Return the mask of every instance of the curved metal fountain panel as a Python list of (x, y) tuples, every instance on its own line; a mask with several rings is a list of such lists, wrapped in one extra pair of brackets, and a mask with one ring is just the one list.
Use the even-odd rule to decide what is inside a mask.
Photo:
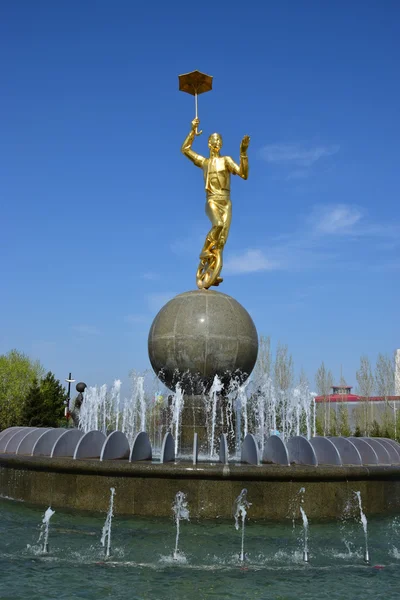
[(37, 428), (34, 430), (26, 433), (26, 434), (21, 440), (16, 450), (16, 454), (23, 455), (31, 455), (32, 453), (33, 447), (38, 439), (44, 432), (49, 431), (54, 428)]
[(175, 459), (175, 444), (173, 436), (169, 432), (164, 435), (161, 450), (160, 463), (173, 462)]
[(100, 456), (106, 437), (102, 432), (98, 431), (92, 431), (85, 433), (78, 442), (72, 459), (93, 458), (100, 458)]
[(378, 438), (384, 440), (389, 444), (398, 452), (400, 458), (400, 444), (394, 440), (393, 440), (389, 438)]
[(377, 455), (378, 459), (378, 464), (391, 464), (391, 461), (389, 453), (385, 447), (378, 440), (370, 438), (363, 437), (362, 439), (368, 443), (375, 451)]
[(19, 430), (14, 433), (8, 440), (4, 448), (4, 453), (15, 453), (20, 443), (25, 436), (29, 434), (29, 432), (33, 431), (37, 428), (33, 427), (28, 427)]
[(73, 457), (77, 444), (84, 435), (83, 431), (76, 429), (68, 429), (55, 441), (51, 450), (50, 457)]
[[(245, 436), (241, 449), (239, 462), (250, 465), (271, 464), (288, 466), (293, 465), (307, 465), (316, 466), (329, 465), (337, 467), (355, 465), (400, 465), (400, 443), (385, 438), (329, 437), (316, 436), (309, 440), (303, 436), (295, 436), (285, 441), (277, 435), (272, 435), (265, 441), (263, 456), (261, 457), (257, 438), (250, 433)], [(0, 432), (0, 453), (39, 456), (81, 458), (107, 460), (151, 461), (153, 453), (149, 437), (146, 432), (137, 432), (131, 447), (125, 434), (116, 430), (106, 437), (101, 431), (90, 431), (86, 433), (78, 429), (13, 427)], [(169, 431), (164, 437), (161, 450), (160, 463), (174, 462), (178, 458), (175, 454), (176, 442)], [(223, 464), (228, 464), (229, 460), (228, 434), (222, 433), (219, 439), (218, 460)], [(193, 449), (193, 465), (198, 463), (198, 445), (194, 438)], [(238, 457), (234, 456), (233, 461), (238, 463)]]
[(22, 430), (27, 429), (20, 427), (16, 428), (12, 427), (14, 428), (7, 429), (2, 432), (2, 436), (0, 440), (0, 452), (2, 453), (4, 452), (9, 440), (17, 433)]
[(13, 426), (14, 427), (7, 428), (0, 432), (0, 439), (1, 441), (2, 437), (12, 430), (21, 429), (21, 427)]
[(258, 465), (260, 462), (259, 452), (258, 445), (255, 438), (253, 434), (250, 433), (245, 436), (242, 446), (241, 455), (241, 462), (254, 465)]
[(32, 448), (31, 455), (34, 456), (50, 456), (53, 447), (55, 443), (67, 430), (64, 428), (59, 428), (43, 431), (42, 435), (36, 441)]
[(381, 438), (377, 441), (385, 447), (388, 452), (390, 458), (390, 462), (391, 464), (395, 464), (400, 463), (400, 452), (396, 447), (389, 443), (389, 440), (382, 438)]
[(289, 460), (289, 456), (287, 448), (283, 441), (280, 437), (276, 435), (271, 435), (266, 441), (264, 447), (264, 451), (262, 459), (262, 463), (267, 463), (290, 466)]
[(379, 461), (377, 453), (371, 445), (363, 439), (356, 437), (349, 437), (348, 439), (356, 446), (360, 453), (362, 461), (362, 464), (366, 465), (375, 465), (379, 464)]
[(334, 465), (341, 466), (343, 463), (339, 452), (336, 446), (332, 442), (329, 438), (323, 437), (314, 437), (310, 439), (310, 443), (313, 448), (315, 452), (318, 464), (329, 465)]
[(129, 458), (130, 454), (130, 448), (128, 440), (125, 434), (119, 431), (115, 431), (108, 435), (108, 436), (104, 442), (100, 454), (100, 461), (109, 460), (124, 459)]
[(314, 448), (306, 438), (302, 436), (294, 436), (296, 437), (289, 438), (286, 443), (288, 451), (289, 457), (289, 462), (295, 464), (310, 465), (317, 466), (318, 462), (316, 454)]
[(344, 437), (329, 437), (330, 441), (334, 444), (338, 451), (341, 457), (342, 465), (362, 465), (363, 463), (362, 458), (360, 452), (353, 442), (349, 439)]
[(152, 460), (152, 449), (150, 441), (147, 432), (140, 432), (136, 434), (133, 442), (131, 451), (129, 457), (129, 462), (135, 462), (139, 461)]
[(399, 456), (399, 462), (400, 460), (400, 444), (399, 444), (393, 440), (392, 440), (388, 438), (378, 438), (381, 440), (391, 447), (396, 451)]

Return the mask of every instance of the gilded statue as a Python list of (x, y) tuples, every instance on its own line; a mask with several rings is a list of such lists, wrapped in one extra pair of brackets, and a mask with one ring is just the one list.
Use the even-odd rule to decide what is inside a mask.
[(231, 222), (232, 208), (230, 196), (230, 178), (231, 174), (237, 175), (246, 180), (248, 176), (248, 158), (247, 154), (250, 138), (247, 134), (242, 139), (240, 147), (240, 164), (237, 164), (230, 156), (220, 156), (220, 151), (222, 147), (222, 137), (217, 132), (209, 136), (208, 143), (210, 154), (209, 158), (205, 158), (192, 150), (192, 145), (195, 137), (201, 133), (197, 130), (200, 122), (196, 116), (191, 125), (191, 130), (183, 143), (181, 150), (196, 166), (203, 169), (206, 195), (206, 204), (205, 211), (211, 222), (212, 226), (206, 237), (204, 245), (200, 255), (200, 261), (196, 276), (196, 282), (199, 289), (207, 289), (212, 286), (218, 286), (223, 280), (220, 275), (223, 264), (223, 250), (228, 237)]

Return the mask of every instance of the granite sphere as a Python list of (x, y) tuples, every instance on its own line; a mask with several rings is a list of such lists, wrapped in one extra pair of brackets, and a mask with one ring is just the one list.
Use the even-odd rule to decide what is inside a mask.
[(197, 394), (201, 388), (207, 390), (213, 382), (214, 376), (218, 375), (225, 384), (232, 376), (236, 377), (242, 382), (251, 374), (257, 358), (258, 348), (258, 335), (254, 324), (250, 316), (243, 306), (233, 298), (223, 293), (212, 290), (196, 290), (180, 294), (168, 302), (157, 314), (150, 329), (148, 341), (148, 351), (151, 364), (156, 374), (170, 389), (174, 389), (179, 380), (186, 392)]

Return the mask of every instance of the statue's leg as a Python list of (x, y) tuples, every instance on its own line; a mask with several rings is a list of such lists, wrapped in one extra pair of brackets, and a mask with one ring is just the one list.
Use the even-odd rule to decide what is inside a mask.
[(211, 242), (215, 243), (216, 241), (220, 246), (220, 237), (225, 225), (225, 217), (223, 208), (219, 204), (219, 203), (211, 199), (206, 203), (206, 213), (210, 220), (212, 224), (212, 226), (206, 237), (206, 244), (210, 244)]
[(222, 195), (209, 198), (206, 205), (206, 213), (211, 222), (212, 226), (207, 235), (200, 257), (200, 264), (196, 275), (197, 284), (200, 289), (208, 288), (213, 285), (218, 286), (222, 281), (220, 274), (222, 267), (222, 256), (223, 250), (229, 231), (231, 219), (231, 204), (229, 198)]
[(218, 202), (214, 202), (210, 208), (217, 217), (218, 224), (213, 228), (216, 242), (219, 250), (220, 258), (219, 264), (220, 264), (218, 275), (213, 285), (218, 286), (223, 280), (223, 278), (219, 276), (223, 266), (223, 252), (229, 233), (231, 222), (232, 210), (232, 206), (229, 198), (218, 198)]
[(219, 246), (219, 240), (220, 234), (223, 228), (219, 226), (213, 226), (210, 230), (207, 235), (201, 253), (200, 258), (206, 258), (212, 254), (212, 247), (216, 245)]
[(71, 413), (71, 415), (74, 427), (77, 428), (78, 428), (79, 424), (79, 413), (80, 413), (79, 409), (74, 408), (74, 409)]
[(209, 257), (212, 254), (211, 250), (212, 246), (216, 244), (219, 245), (219, 239), (224, 226), (223, 218), (222, 220), (221, 215), (221, 211), (217, 204), (210, 199), (206, 204), (206, 213), (210, 220), (212, 224), (211, 228), (207, 234), (203, 248), (200, 257), (202, 259)]
[(229, 200), (224, 208), (222, 218), (221, 216), (222, 228), (219, 237), (219, 242), (222, 249), (225, 245), (229, 234), (230, 229), (232, 214), (232, 206), (230, 200)]

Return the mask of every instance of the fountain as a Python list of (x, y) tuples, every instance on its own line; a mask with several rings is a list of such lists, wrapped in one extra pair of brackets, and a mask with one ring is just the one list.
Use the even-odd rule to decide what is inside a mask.
[(180, 560), (182, 556), (179, 551), (180, 524), (180, 520), (185, 520), (189, 521), (189, 514), (188, 505), (187, 501), (186, 496), (183, 492), (179, 491), (176, 495), (172, 507), (174, 518), (176, 525), (176, 535), (175, 548), (173, 554), (174, 560)]
[[(41, 510), (21, 503), (0, 499), (3, 533), (0, 539), (0, 554), (2, 562), (2, 592), (12, 598), (53, 598), (67, 594), (68, 598), (84, 597), (95, 600), (111, 590), (115, 597), (126, 597), (126, 589), (132, 589), (137, 598), (179, 598), (192, 593), (194, 580), (198, 593), (203, 597), (261, 598), (266, 596), (266, 585), (270, 587), (273, 597), (319, 599), (323, 589), (333, 591), (333, 597), (360, 597), (368, 590), (368, 597), (395, 597), (399, 578), (400, 557), (392, 547), (398, 535), (395, 531), (388, 539), (387, 532), (392, 529), (393, 518), (368, 519), (369, 546), (379, 562), (373, 566), (360, 565), (360, 556), (340, 553), (342, 544), (340, 528), (331, 522), (313, 523), (313, 559), (310, 565), (303, 564), (298, 553), (293, 553), (285, 544), (290, 528), (290, 522), (275, 523), (252, 520), (250, 536), (246, 527), (243, 560), (238, 560), (242, 522), (239, 514), (239, 531), (232, 534), (231, 521), (193, 521), (186, 530), (188, 551), (186, 555), (175, 541), (175, 521), (171, 547), (171, 518), (157, 519), (136, 517), (121, 517), (120, 525), (113, 533), (113, 551), (108, 559), (101, 556), (93, 540), (102, 524), (102, 516), (90, 513), (57, 511), (57, 528), (51, 523), (51, 555), (34, 546), (26, 547), (32, 536), (37, 539), (36, 527)], [(170, 507), (177, 491), (171, 489), (168, 500)], [(124, 485), (122, 480), (116, 487), (118, 498)], [(257, 500), (251, 505), (251, 516), (258, 505)], [(352, 490), (353, 509), (357, 499)], [(164, 547), (169, 555), (163, 556)], [(177, 488), (185, 493), (187, 488)]]
[(217, 398), (218, 394), (222, 391), (224, 386), (218, 376), (219, 375), (215, 375), (214, 380), (209, 393), (211, 400), (211, 425), (210, 448), (210, 458), (214, 457), (215, 449), (215, 434), (216, 424), (217, 402)]
[(242, 563), (245, 559), (244, 546), (245, 526), (245, 522), (247, 514), (247, 509), (252, 505), (247, 499), (247, 489), (243, 488), (236, 500), (235, 501), (235, 514), (234, 512), (235, 526), (236, 530), (240, 529), (239, 519), (241, 519), (241, 550), (239, 555), (239, 559)]
[(50, 519), (56, 512), (49, 507), (48, 507), (43, 516), (40, 534), (38, 540), (38, 545), (42, 540), (42, 550), (43, 554), (49, 553), (49, 541), (48, 543), (49, 533)]
[[(247, 489), (252, 496), (261, 494), (266, 500), (251, 508), (254, 518), (284, 519), (293, 483), (302, 488), (307, 484), (307, 519), (341, 517), (350, 482), (362, 482), (367, 491), (363, 496), (365, 511), (371, 515), (396, 511), (400, 501), (397, 491), (397, 480), (400, 475), (400, 445), (391, 441), (392, 454), (391, 463), (381, 465), (372, 444), (379, 444), (379, 439), (361, 440), (341, 437), (329, 438), (314, 436), (307, 439), (307, 426), (303, 419), (306, 434), (285, 438), (281, 435), (261, 435), (257, 417), (267, 401), (251, 394), (249, 383), (249, 399), (247, 406), (248, 430), (253, 427), (254, 434), (244, 437), (243, 390), (228, 397), (225, 405), (217, 399), (214, 423), (206, 431), (215, 446), (212, 456), (210, 443), (200, 445), (203, 426), (193, 427), (190, 450), (182, 452), (178, 444), (183, 435), (182, 413), (186, 408), (184, 392), (178, 389), (167, 408), (157, 407), (160, 415), (160, 429), (142, 432), (128, 424), (126, 415), (133, 412), (129, 406), (121, 406), (122, 418), (118, 419), (120, 430), (107, 431), (57, 428), (15, 428), (0, 432), (0, 490), (3, 495), (42, 505), (49, 502), (57, 508), (78, 508), (108, 512), (109, 489), (115, 486), (115, 477), (124, 478), (124, 486), (118, 494), (120, 513), (159, 516), (166, 516), (171, 509), (166, 496), (171, 482), (178, 487), (183, 480), (191, 499), (191, 512), (197, 518), (230, 517), (231, 496), (237, 497), (236, 485)], [(88, 397), (95, 413), (87, 415), (87, 422), (97, 422), (103, 430), (104, 404), (107, 400), (108, 390), (99, 388), (98, 394), (89, 389)], [(225, 408), (231, 411), (236, 421), (233, 428), (226, 420)], [(147, 404), (146, 423), (151, 426), (154, 422), (150, 404)], [(162, 457), (159, 441), (167, 437), (167, 454)], [(230, 441), (222, 454), (217, 440)], [(78, 485), (84, 487), (85, 494), (70, 494)], [(263, 419), (265, 423), (274, 418), (264, 409)], [(116, 424), (116, 415), (112, 411), (107, 418)], [(385, 480), (385, 496), (381, 492), (382, 480)], [(222, 430), (222, 414), (228, 429)], [(297, 423), (292, 421), (291, 427), (297, 430)], [(149, 502), (149, 494), (158, 500)], [(221, 507), (221, 497), (226, 499)], [(280, 499), (271, 503), (271, 498)], [(140, 429), (140, 419), (136, 423)]]
[(113, 513), (114, 500), (115, 492), (115, 488), (111, 487), (110, 490), (110, 498), (109, 507), (105, 522), (102, 531), (101, 540), (101, 544), (105, 549), (105, 555), (107, 558), (110, 556), (111, 548), (111, 532)]
[[(232, 502), (240, 489), (247, 489), (251, 498), (261, 498), (252, 508), (254, 518), (284, 519), (293, 490), (307, 485), (307, 516), (301, 506), (304, 536), (304, 560), (308, 561), (308, 518), (331, 518), (340, 516), (349, 485), (362, 487), (365, 510), (370, 514), (382, 514), (399, 509), (400, 445), (390, 440), (347, 437), (321, 437), (316, 434), (316, 413), (315, 398), (305, 381), (291, 389), (289, 382), (275, 385), (267, 371), (254, 370), (258, 354), (258, 333), (249, 312), (235, 298), (216, 290), (222, 283), (223, 250), (228, 237), (231, 215), (230, 182), (232, 172), (247, 180), (249, 137), (245, 135), (241, 141), (239, 162), (220, 155), (222, 139), (217, 133), (209, 138), (210, 157), (200, 156), (191, 148), (198, 134), (199, 120), (195, 117), (181, 149), (183, 154), (203, 170), (207, 212), (212, 224), (200, 254), (196, 277), (197, 289), (182, 292), (166, 303), (154, 317), (148, 336), (148, 356), (155, 375), (133, 373), (130, 398), (121, 398), (121, 381), (116, 379), (110, 389), (105, 385), (86, 387), (79, 416), (79, 428), (10, 428), (0, 433), (0, 492), (5, 495), (39, 504), (51, 502), (51, 506), (109, 512), (108, 528), (103, 531), (104, 541), (110, 547), (113, 494), (108, 507), (109, 492), (119, 480), (124, 483), (118, 491), (118, 505), (121, 513), (145, 516), (166, 516), (170, 514), (170, 489), (184, 489), (190, 498), (191, 514), (197, 518), (231, 517)], [(195, 94), (211, 89), (212, 78), (197, 71), (180, 77), (181, 90)], [(385, 484), (385, 495), (381, 494), (383, 480)]]
[(309, 551), (308, 547), (309, 531), (309, 525), (307, 516), (303, 507), (304, 501), (305, 488), (303, 487), (299, 490), (300, 500), (300, 504), (299, 509), (301, 514), (303, 525), (303, 558), (304, 562), (309, 563)]
[(183, 393), (180, 384), (178, 383), (174, 394), (171, 405), (172, 421), (172, 429), (175, 440), (175, 455), (179, 454), (178, 453), (179, 443), (180, 427), (181, 419), (181, 414), (183, 406)]
[(362, 525), (364, 533), (365, 546), (364, 555), (364, 560), (368, 565), (370, 562), (368, 544), (368, 538), (367, 519), (363, 511), (362, 507), (361, 492), (357, 491), (358, 492), (354, 492), (357, 498), (360, 514), (360, 521)]

